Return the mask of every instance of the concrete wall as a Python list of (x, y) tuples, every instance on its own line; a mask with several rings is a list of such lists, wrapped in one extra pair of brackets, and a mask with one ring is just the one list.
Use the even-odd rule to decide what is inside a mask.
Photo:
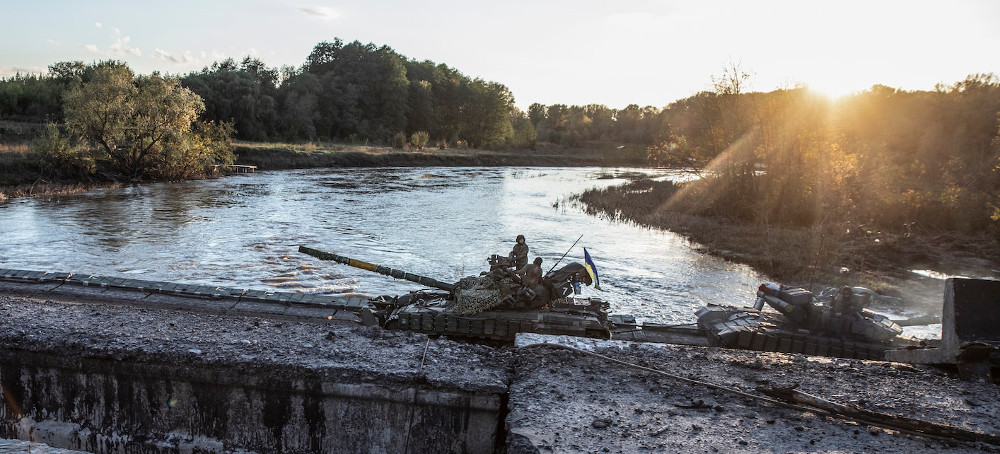
[(159, 364), (118, 361), (113, 358), (84, 358), (0, 348), (0, 383), (4, 399), (0, 409), (0, 437), (34, 441), (57, 447), (104, 453), (141, 452), (221, 452), (226, 451), (358, 453), (493, 452), (496, 439), (502, 396), (436, 390), (426, 383), (394, 384), (367, 382), (336, 382), (321, 370), (275, 371), (244, 364), (227, 367), (195, 368), (181, 364)]

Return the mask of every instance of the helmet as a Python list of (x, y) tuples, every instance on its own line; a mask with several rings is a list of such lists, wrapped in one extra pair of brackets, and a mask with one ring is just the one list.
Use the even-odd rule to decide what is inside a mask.
[(517, 241), (525, 241), (525, 237), (522, 235), (517, 235), (516, 240)]

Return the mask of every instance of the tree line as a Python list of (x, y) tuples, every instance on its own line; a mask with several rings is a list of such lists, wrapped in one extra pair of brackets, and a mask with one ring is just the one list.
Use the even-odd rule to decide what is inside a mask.
[[(327, 140), (389, 145), (398, 136), (426, 135), (431, 142), (445, 146), (459, 143), (486, 148), (508, 147), (529, 148), (534, 146), (535, 134), (514, 105), (513, 95), (504, 85), (466, 76), (445, 64), (407, 59), (390, 47), (336, 40), (317, 44), (301, 67), (272, 68), (255, 58), (247, 57), (239, 62), (229, 59), (179, 77), (180, 84), (199, 96), (204, 104), (203, 120), (232, 123), (237, 139), (260, 141), (300, 141)], [(36, 122), (64, 122), (63, 95), (73, 81), (89, 82), (94, 66), (76, 62), (63, 62), (51, 65), (47, 76), (21, 76), (0, 80), (0, 119)]]
[[(182, 86), (200, 96), (204, 104), (203, 120), (232, 123), (237, 139), (260, 141), (304, 141), (323, 140), (390, 145), (402, 134), (406, 139), (424, 133), (432, 145), (466, 144), (473, 147), (533, 149), (538, 141), (579, 148), (595, 141), (648, 145), (655, 139), (662, 109), (632, 105), (620, 110), (597, 104), (578, 106), (532, 104), (526, 113), (515, 107), (513, 94), (503, 84), (465, 76), (456, 69), (427, 60), (410, 60), (390, 47), (337, 40), (317, 44), (301, 67), (269, 67), (259, 59), (247, 57), (240, 61), (228, 59), (178, 77)], [(0, 80), (0, 119), (40, 123), (65, 121), (62, 104), (64, 92), (74, 83), (88, 83), (96, 65), (77, 61), (52, 64), (47, 75), (20, 75)]]

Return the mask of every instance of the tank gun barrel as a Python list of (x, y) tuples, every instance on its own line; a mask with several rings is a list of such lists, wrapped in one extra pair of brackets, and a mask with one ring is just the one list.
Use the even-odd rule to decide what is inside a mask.
[(450, 292), (454, 290), (454, 284), (442, 282), (431, 278), (388, 267), (367, 262), (336, 254), (299, 245), (299, 252), (304, 253), (323, 260), (328, 260), (388, 276), (399, 279), (403, 279), (423, 285), (436, 288)]

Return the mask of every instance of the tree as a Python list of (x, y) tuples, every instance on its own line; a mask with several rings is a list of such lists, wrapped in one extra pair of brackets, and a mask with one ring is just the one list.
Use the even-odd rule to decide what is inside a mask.
[[(90, 81), (69, 90), (65, 96), (65, 115), (69, 130), (99, 148), (126, 177), (137, 180), (146, 176), (155, 161), (161, 166), (157, 173), (161, 176), (175, 173), (161, 167), (185, 160), (188, 154), (204, 152), (206, 146), (214, 147), (213, 140), (228, 140), (228, 136), (208, 134), (195, 138), (191, 128), (204, 108), (201, 98), (190, 90), (182, 87), (177, 79), (163, 77), (158, 74), (136, 77), (130, 68), (118, 63), (97, 65)], [(176, 156), (177, 152), (183, 152), (184, 156)]]
[(467, 103), (463, 108), (464, 118), (462, 133), (472, 147), (494, 147), (508, 143), (512, 140), (513, 132), (509, 117), (514, 108), (514, 97), (505, 86), (494, 82), (488, 83), (476, 78), (469, 86), (471, 93)]
[(280, 99), (282, 114), (279, 121), (282, 134), (287, 138), (292, 140), (299, 139), (313, 140), (317, 138), (317, 130), (315, 121), (319, 114), (317, 106), (319, 97), (323, 90), (319, 78), (312, 73), (300, 73), (285, 79), (280, 88)]
[(510, 120), (513, 130), (510, 146), (517, 149), (535, 149), (537, 141), (537, 134), (531, 120), (521, 111), (515, 109), (510, 116)]
[(278, 124), (277, 80), (279, 76), (278, 70), (269, 68), (260, 60), (245, 57), (239, 65), (232, 59), (214, 63), (200, 72), (187, 74), (181, 81), (183, 85), (198, 94), (205, 104), (204, 121), (233, 122), (238, 137), (251, 140), (266, 140), (274, 135)]

